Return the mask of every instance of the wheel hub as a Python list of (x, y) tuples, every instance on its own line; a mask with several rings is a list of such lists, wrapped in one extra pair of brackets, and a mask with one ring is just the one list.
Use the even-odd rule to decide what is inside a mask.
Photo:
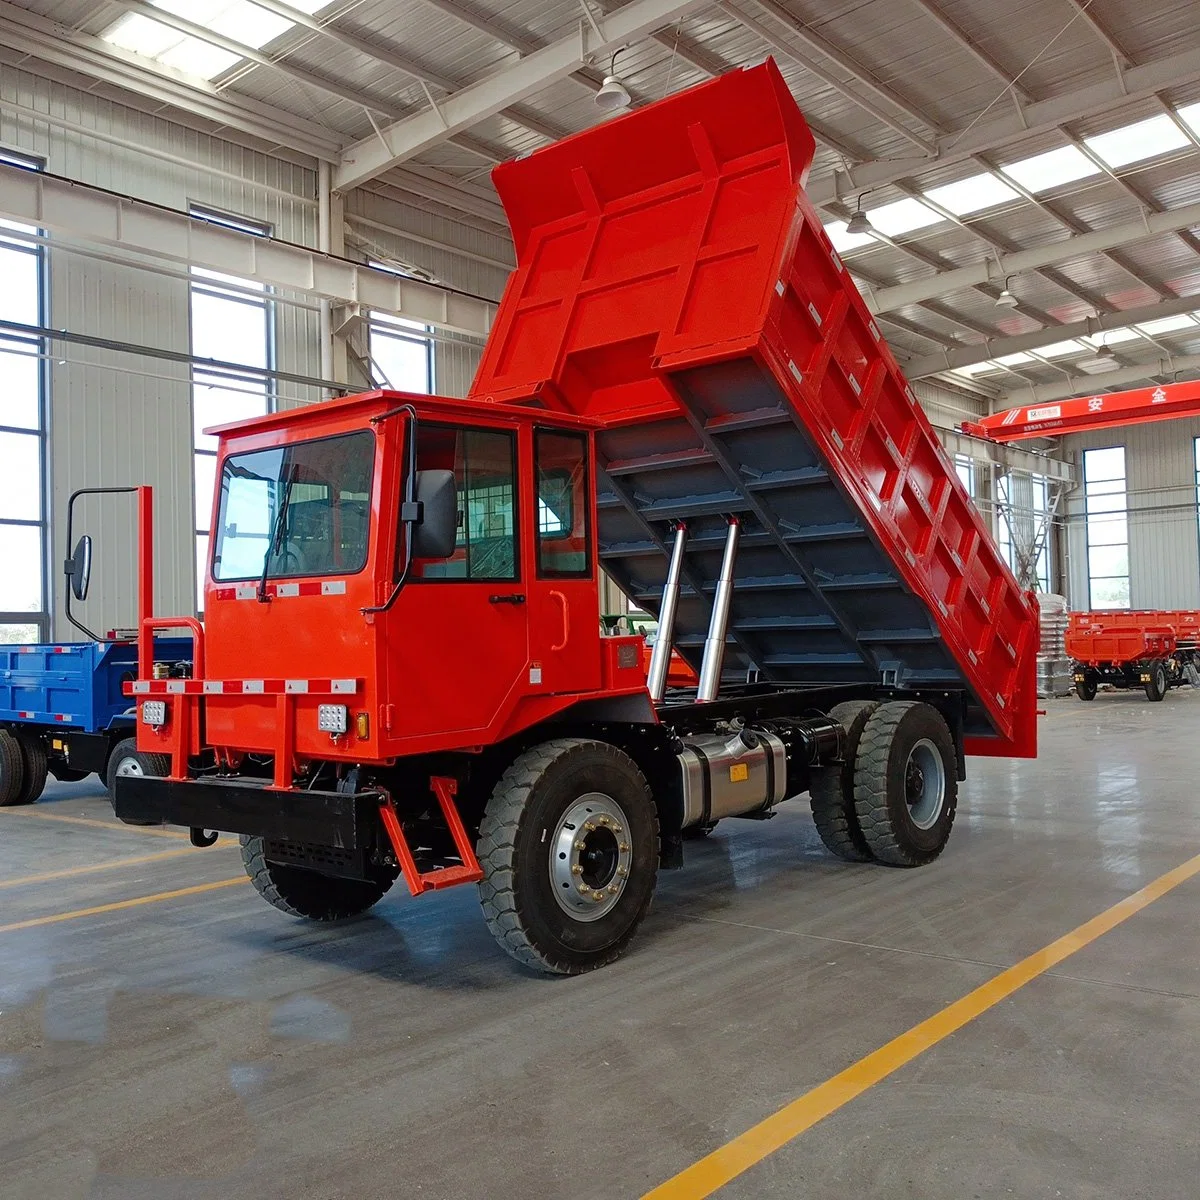
[(132, 757), (124, 757), (118, 762), (115, 774), (121, 777), (137, 776), (141, 777), (144, 773), (138, 760)]
[(945, 767), (940, 751), (932, 741), (923, 738), (915, 744), (909, 754), (905, 770), (905, 796), (910, 818), (916, 827), (923, 830), (929, 829), (936, 823), (944, 808), (946, 789)]
[(632, 846), (626, 815), (616, 801), (603, 793), (587, 793), (571, 805), (560, 820), (549, 845), (549, 870), (553, 893), (559, 906), (575, 920), (588, 922), (597, 920), (611, 912), (624, 892), (632, 865)]

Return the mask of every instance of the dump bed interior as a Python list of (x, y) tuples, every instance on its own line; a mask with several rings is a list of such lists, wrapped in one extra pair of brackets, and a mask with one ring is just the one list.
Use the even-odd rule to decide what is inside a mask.
[(731, 680), (749, 671), (779, 683), (884, 683), (912, 689), (960, 689), (969, 694), (968, 751), (1024, 755), (1035, 753), (1037, 613), (1002, 560), (802, 189), (815, 143), (777, 69), (771, 64), (730, 74), (497, 168), (494, 178), (512, 226), (518, 259), (471, 393), (474, 399), (538, 404), (599, 419), (599, 546), (602, 565), (638, 605), (657, 612), (673, 526), (686, 522), (688, 545), (675, 645), (698, 667), (729, 518), (742, 522), (725, 667)]

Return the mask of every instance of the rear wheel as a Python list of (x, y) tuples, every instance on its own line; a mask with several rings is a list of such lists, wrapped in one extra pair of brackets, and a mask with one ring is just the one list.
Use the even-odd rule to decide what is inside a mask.
[(868, 720), (863, 730), (855, 771), (855, 803), (859, 822), (868, 847), (879, 862), (900, 866), (919, 866), (932, 861), (943, 851), (953, 824), (957, 800), (957, 764), (954, 743), (945, 719), (931, 706), (916, 702), (890, 702), (881, 705)]
[(12, 806), (22, 803), (24, 768), (20, 746), (15, 737), (7, 730), (0, 730), (0, 806)]
[(552, 974), (576, 974), (613, 962), (628, 945), (649, 908), (655, 886), (659, 857), (658, 819), (646, 780), (632, 759), (614, 746), (591, 740), (564, 738), (542, 743), (519, 756), (495, 786), (481, 825), (478, 852), (486, 876), (480, 884), (481, 904), (491, 932), (506, 951), (524, 965)]
[(26, 734), (17, 736), (22, 762), (22, 782), (19, 794), (13, 804), (30, 804), (36, 802), (43, 793), (47, 781), (48, 771), (47, 749), (41, 738), (34, 735)]
[(1091, 680), (1086, 680), (1075, 683), (1075, 690), (1076, 694), (1081, 701), (1089, 702), (1093, 700), (1097, 693), (1097, 685), (1095, 681)]
[(878, 707), (877, 701), (849, 701), (836, 706), (828, 713), (831, 719), (842, 724), (847, 734), (842, 763), (814, 769), (810, 786), (810, 804), (817, 831), (827, 849), (837, 856), (849, 862), (869, 862), (873, 857), (860, 827), (855, 806), (854, 783), (855, 765), (862, 734), (868, 720)]
[(1159, 660), (1151, 665), (1148, 673), (1150, 677), (1144, 684), (1145, 693), (1148, 700), (1152, 702), (1158, 702), (1163, 700), (1168, 689), (1165, 665)]
[(328, 875), (318, 871), (272, 862), (266, 859), (264, 838), (243, 835), (240, 839), (243, 865), (256, 890), (272, 906), (290, 915), (320, 922), (330, 922), (357, 917), (377, 903), (390, 888), (392, 881), (363, 881)]
[[(145, 776), (161, 777), (166, 776), (170, 773), (170, 758), (164, 754), (138, 751), (136, 738), (127, 738), (118, 743), (111, 752), (105, 771), (105, 781), (110, 802), (114, 802), (117, 777), (128, 776), (140, 777)], [(158, 822), (143, 820), (131, 820), (124, 823), (132, 825), (152, 825)]]

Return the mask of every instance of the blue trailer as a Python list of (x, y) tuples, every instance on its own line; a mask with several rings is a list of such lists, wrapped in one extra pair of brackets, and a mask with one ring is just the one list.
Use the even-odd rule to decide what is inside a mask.
[[(61, 781), (75, 781), (95, 772), (110, 788), (117, 774), (157, 773), (162, 764), (146, 761), (154, 757), (138, 753), (135, 741), (135, 711), (122, 686), (137, 676), (137, 642), (119, 641), (0, 646), (0, 806), (32, 803), (40, 797), (49, 773)], [(161, 638), (154, 641), (155, 670), (182, 677), (190, 674), (191, 640), (184, 638)]]

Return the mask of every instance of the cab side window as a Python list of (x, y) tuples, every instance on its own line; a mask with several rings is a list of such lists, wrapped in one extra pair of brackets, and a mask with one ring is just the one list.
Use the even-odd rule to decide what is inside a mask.
[(418, 469), (449, 469), (455, 473), (458, 502), (458, 527), (455, 551), (449, 559), (438, 561), (419, 561), (414, 564), (413, 577), (424, 580), (514, 580), (519, 578), (516, 526), (516, 435), (505, 431), (421, 425), (418, 444)]
[(591, 513), (588, 473), (588, 444), (586, 435), (556, 431), (538, 430), (535, 434), (535, 467), (537, 483), (537, 572), (542, 578), (589, 578), (591, 574)]

